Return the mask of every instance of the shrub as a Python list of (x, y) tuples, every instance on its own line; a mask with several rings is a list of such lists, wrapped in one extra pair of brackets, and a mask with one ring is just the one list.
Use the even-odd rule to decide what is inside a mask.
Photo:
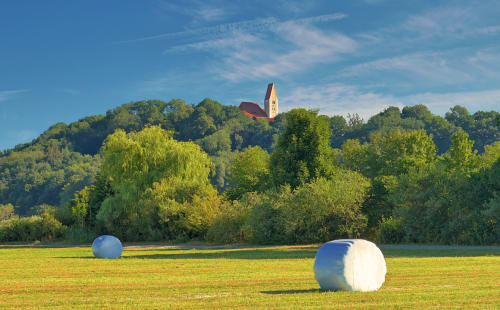
[(66, 226), (63, 225), (50, 214), (44, 214), (41, 216), (36, 216), (17, 218), (7, 220), (0, 223), (0, 241), (6, 242), (19, 241), (23, 242), (41, 240), (53, 240), (61, 237), (66, 229)]
[(401, 243), (404, 241), (405, 235), (401, 219), (397, 218), (390, 217), (388, 218), (383, 218), (379, 225), (381, 242), (384, 243), (394, 244), (395, 243)]
[(250, 230), (250, 241), (259, 244), (277, 244), (286, 242), (285, 231), (285, 223), (282, 211), (283, 202), (290, 196), (290, 187), (288, 186), (282, 188), (280, 193), (270, 192), (263, 194), (252, 193), (249, 195), (244, 196), (243, 203), (247, 204), (249, 209), (248, 226)]
[(359, 173), (339, 169), (328, 179), (320, 178), (311, 183), (302, 186), (296, 189), (283, 205), (282, 212), (285, 222), (284, 226), (288, 241), (301, 243), (322, 242), (342, 238), (356, 238), (366, 228), (367, 220), (361, 211), (361, 206), (366, 197), (369, 181)]
[(65, 230), (64, 239), (69, 240), (74, 243), (90, 243), (94, 241), (99, 235), (99, 234), (92, 230), (88, 228), (76, 226), (72, 226)]
[(239, 203), (237, 200), (232, 202), (226, 202), (223, 204), (212, 225), (208, 230), (206, 239), (212, 242), (228, 244), (231, 243), (237, 243), (249, 241), (251, 236), (249, 232), (249, 229), (246, 224), (247, 223), (249, 210), (247, 205)]

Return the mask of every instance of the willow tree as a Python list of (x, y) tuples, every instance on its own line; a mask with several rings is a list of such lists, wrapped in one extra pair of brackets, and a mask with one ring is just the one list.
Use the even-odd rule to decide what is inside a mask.
[(123, 130), (118, 130), (107, 138), (102, 149), (104, 160), (100, 174), (107, 177), (113, 194), (105, 198), (97, 215), (97, 219), (105, 230), (128, 240), (183, 239), (201, 236), (208, 227), (215, 214), (219, 204), (217, 192), (209, 182), (210, 163), (208, 157), (199, 146), (191, 142), (178, 142), (172, 138), (172, 133), (164, 130), (157, 126), (146, 128), (139, 132), (126, 134)]

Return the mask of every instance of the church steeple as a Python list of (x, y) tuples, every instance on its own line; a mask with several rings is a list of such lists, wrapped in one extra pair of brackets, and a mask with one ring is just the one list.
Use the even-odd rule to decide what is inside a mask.
[(239, 109), (249, 116), (255, 119), (265, 119), (269, 121), (273, 121), (275, 116), (278, 115), (278, 100), (273, 82), (268, 85), (264, 101), (264, 109), (261, 108), (257, 102), (241, 102)]
[(265, 107), (265, 111), (266, 113), (268, 118), (274, 118), (278, 113), (278, 99), (274, 85), (274, 83), (269, 83), (267, 89), (266, 94), (264, 102)]

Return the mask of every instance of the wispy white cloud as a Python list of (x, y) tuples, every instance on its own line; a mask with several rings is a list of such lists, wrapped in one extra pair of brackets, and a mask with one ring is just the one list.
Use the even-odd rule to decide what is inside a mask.
[(117, 43), (130, 43), (153, 40), (171, 38), (207, 36), (214, 38), (227, 34), (243, 32), (257, 32), (269, 29), (269, 28), (277, 23), (276, 18), (260, 18), (258, 19), (231, 23), (221, 24), (215, 26), (196, 28), (178, 32), (171, 32), (138, 38), (122, 41), (114, 42)]
[(170, 1), (165, 1), (157, 0), (155, 7), (160, 14), (170, 17), (173, 15), (182, 15), (186, 17), (186, 21), (188, 24), (197, 25), (204, 22), (214, 22), (222, 20), (232, 15), (233, 11), (230, 6), (226, 5), (224, 6), (199, 0), (187, 0), (177, 3)]
[(259, 40), (256, 36), (246, 33), (236, 33), (229, 37), (217, 39), (198, 42), (174, 46), (170, 47), (164, 51), (164, 55), (165, 54), (173, 52), (198, 51), (202, 50), (209, 51), (220, 51), (221, 49), (230, 48), (237, 46), (244, 46), (249, 43), (255, 42)]
[(405, 74), (410, 80), (424, 80), (427, 82), (437, 82), (442, 84), (455, 83), (458, 81), (468, 81), (473, 78), (468, 70), (465, 70), (461, 64), (456, 64), (456, 59), (452, 57), (448, 57), (444, 54), (439, 52), (422, 52), (420, 53), (414, 53), (391, 57), (383, 58), (351, 66), (344, 69), (340, 74), (347, 76), (353, 76), (376, 72), (397, 72), (401, 74)]
[[(217, 77), (233, 82), (278, 76), (283, 74), (302, 71), (315, 64), (335, 61), (343, 54), (354, 51), (357, 43), (347, 36), (334, 32), (323, 32), (313, 25), (347, 18), (345, 14), (335, 13), (296, 19), (281, 22), (273, 18), (261, 19), (194, 29), (182, 32), (165, 34), (153, 37), (138, 39), (143, 40), (155, 39), (166, 36), (179, 36), (188, 37), (195, 42), (170, 46), (164, 50), (164, 54), (193, 51), (198, 52), (202, 51), (215, 56), (210, 63), (205, 63), (206, 67), (199, 70), (208, 70)], [(145, 83), (148, 89), (159, 89), (154, 85), (164, 85), (163, 77)]]
[(19, 89), (15, 90), (0, 90), (0, 102), (6, 101), (10, 99), (14, 96), (20, 94), (28, 92), (30, 90), (24, 89)]
[(380, 48), (388, 51), (415, 50), (413, 51), (436, 50), (437, 46), (443, 47), (449, 45), (464, 43), (470, 46), (470, 42), (466, 41), (480, 37), (492, 36), (500, 34), (500, 26), (498, 22), (498, 14), (500, 14), (500, 4), (487, 0), (479, 2), (451, 3), (447, 6), (436, 6), (422, 12), (408, 15), (406, 19), (378, 29), (357, 34), (360, 39), (360, 43), (364, 43), (372, 55), (374, 48)]
[[(215, 38), (229, 34), (246, 32), (251, 33), (265, 32), (273, 29), (283, 23), (288, 21), (281, 22), (275, 18), (270, 17), (268, 18), (259, 18), (245, 21), (221, 24), (213, 26), (190, 29), (179, 32), (171, 32), (116, 42), (114, 43), (129, 43), (161, 39), (172, 38), (187, 37), (208, 36)], [(297, 19), (292, 21), (298, 24), (302, 24), (333, 21), (343, 19), (347, 17), (347, 15), (340, 13), (335, 13)]]
[(346, 67), (339, 72), (339, 77), (364, 77), (385, 74), (384, 77), (388, 78), (403, 80), (409, 83), (417, 83), (421, 86), (430, 85), (453, 85), (478, 82), (498, 78), (498, 72), (500, 72), (500, 49), (487, 47), (482, 49), (465, 47), (436, 52), (428, 51), (405, 54), (382, 58)]
[(474, 112), (478, 110), (488, 111), (491, 110), (498, 110), (500, 106), (500, 89), (492, 89), (494, 90), (474, 91), (451, 92), (445, 93), (424, 93), (407, 96), (402, 98), (403, 102), (407, 105), (424, 104), (428, 106), (433, 113), (443, 114), (455, 105), (465, 106), (469, 111)]
[(193, 10), (196, 15), (197, 16), (201, 19), (205, 21), (210, 22), (221, 20), (229, 15), (228, 11), (220, 7), (202, 7), (197, 9)]
[(500, 25), (494, 25), (490, 26), (482, 27), (476, 29), (475, 32), (479, 34), (486, 34), (484, 35), (496, 34), (500, 33)]
[(315, 109), (320, 109), (321, 114), (334, 115), (342, 115), (347, 116), (348, 113), (358, 113), (362, 118), (366, 119), (375, 114), (390, 106), (397, 106), (402, 107), (403, 103), (395, 97), (368, 91), (361, 91), (357, 86), (334, 83), (336, 84), (318, 85), (303, 87), (296, 87), (291, 92), (280, 97), (280, 110), (287, 111), (293, 108), (303, 107)]
[(422, 14), (409, 16), (408, 20), (403, 25), (403, 29), (413, 32), (418, 32), (424, 35), (439, 35), (443, 33), (454, 33), (467, 31), (469, 29), (469, 25), (477, 18), (467, 7), (446, 7), (444, 8), (438, 8), (430, 10)]
[(269, 40), (233, 50), (225, 59), (224, 64), (219, 71), (220, 76), (232, 81), (277, 77), (289, 73), (302, 71), (315, 64), (335, 61), (343, 54), (354, 51), (357, 45), (355, 41), (347, 36), (337, 33), (327, 33), (306, 24), (300, 24), (293, 22), (280, 23), (272, 32), (276, 36), (275, 40)]
[(474, 112), (478, 110), (497, 110), (500, 105), (500, 89), (480, 91), (437, 93), (420, 93), (403, 96), (395, 96), (371, 91), (363, 90), (356, 86), (336, 83), (338, 84), (332, 84), (303, 87), (296, 87), (290, 92), (280, 97), (280, 110), (285, 111), (298, 107), (315, 108), (319, 108), (322, 114), (333, 115), (344, 115), (357, 113), (366, 120), (368, 118), (390, 106), (402, 107), (408, 105), (425, 104), (433, 113), (442, 115), (455, 105), (461, 105), (466, 107), (469, 111)]

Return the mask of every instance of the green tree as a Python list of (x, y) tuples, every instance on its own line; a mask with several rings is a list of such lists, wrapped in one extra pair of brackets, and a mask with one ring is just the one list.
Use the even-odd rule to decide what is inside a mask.
[(81, 189), (85, 186), (91, 184), (100, 164), (100, 157), (80, 154), (62, 146), (60, 142), (52, 139), (41, 144), (37, 144), (17, 151), (10, 151), (0, 157), (0, 203), (11, 203), (19, 207), (16, 211), (21, 215), (26, 215), (33, 206), (44, 204), (55, 206), (63, 204), (72, 198), (74, 192)]
[(347, 122), (343, 116), (335, 115), (331, 117), (330, 122), (330, 128), (332, 132), (331, 141), (331, 143), (332, 147), (336, 148), (340, 148), (342, 144), (343, 141), (345, 141), (345, 137), (344, 137), (348, 129), (348, 127)]
[(474, 141), (470, 140), (469, 135), (463, 131), (459, 131), (452, 136), (452, 144), (448, 152), (444, 156), (443, 158), (448, 170), (453, 171), (458, 171), (466, 173), (477, 171), (480, 163), (477, 154), (477, 150), (473, 150)]
[(478, 111), (471, 115), (467, 109), (461, 106), (456, 106), (450, 109), (450, 112), (446, 113), (446, 119), (451, 123), (468, 133), (470, 139), (474, 141), (474, 149), (481, 153), (484, 151), (484, 146), (492, 144), (500, 139), (500, 129), (497, 125), (497, 119), (500, 115), (500, 113), (495, 111)]
[(361, 172), (365, 176), (373, 178), (379, 174), (381, 168), (379, 159), (380, 155), (380, 151), (377, 145), (368, 143), (361, 144), (359, 140), (353, 139), (347, 139), (342, 145), (340, 155), (342, 159), (342, 165), (346, 168), (352, 170)]
[(500, 141), (498, 141), (490, 145), (485, 145), (484, 148), (484, 152), (480, 157), (480, 166), (483, 168), (488, 168), (492, 166), (500, 157)]
[(264, 150), (258, 146), (253, 147), (249, 147), (239, 154), (235, 155), (232, 170), (232, 174), (229, 180), (231, 186), (226, 191), (226, 196), (231, 200), (239, 200), (244, 193), (256, 191), (262, 191), (266, 190), (269, 183), (270, 174), (269, 169), (269, 154)]
[(419, 169), (424, 167), (436, 159), (436, 147), (431, 137), (426, 134), (425, 130), (415, 130), (404, 132), (399, 129), (395, 129), (382, 136), (375, 136), (373, 143), (379, 144), (380, 154), (379, 162), (382, 168), (381, 175), (398, 175), (406, 173), (411, 169)]
[(317, 177), (326, 176), (331, 173), (333, 165), (332, 150), (329, 144), (329, 139), (331, 134), (328, 122), (323, 118), (317, 116), (318, 112), (304, 109), (294, 109), (287, 113), (285, 130), (280, 136), (276, 148), (271, 156), (271, 173), (276, 186), (284, 184), (288, 184), (295, 188), (300, 185), (309, 182)]
[(80, 227), (84, 227), (87, 223), (89, 217), (93, 216), (90, 214), (91, 210), (89, 207), (90, 193), (90, 187), (85, 187), (79, 191), (74, 194), (74, 198), (70, 202), (71, 212), (74, 222), (80, 226)]
[(0, 204), (0, 222), (6, 220), (16, 217), (15, 210), (14, 206), (11, 204), (9, 203), (4, 205)]
[(174, 140), (171, 133), (164, 130), (157, 126), (153, 126), (136, 133), (127, 134), (120, 129), (106, 139), (102, 151), (104, 158), (101, 174), (107, 176), (113, 194), (105, 198), (97, 215), (97, 220), (107, 232), (113, 233), (128, 240), (172, 239), (199, 237), (204, 233), (215, 216), (219, 203), (217, 192), (210, 184), (208, 178), (210, 163), (206, 154), (193, 142), (179, 142)]
[(378, 132), (371, 137), (370, 143), (360, 144), (358, 140), (348, 140), (343, 144), (341, 154), (343, 161), (343, 165), (348, 168), (360, 171), (366, 176), (373, 178), (380, 176), (398, 175), (406, 173), (411, 169), (419, 169), (436, 160), (436, 147), (432, 140), (432, 136), (428, 136), (424, 130), (419, 130), (403, 131), (399, 128), (386, 132)]

